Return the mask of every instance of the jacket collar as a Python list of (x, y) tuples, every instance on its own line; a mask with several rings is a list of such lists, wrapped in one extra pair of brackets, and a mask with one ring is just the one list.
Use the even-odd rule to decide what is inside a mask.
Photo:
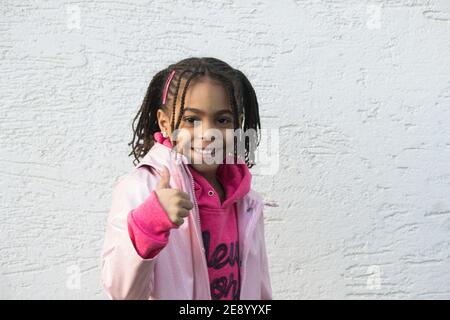
[(140, 161), (136, 168), (146, 165), (153, 167), (159, 171), (163, 168), (164, 165), (170, 168), (174, 164), (179, 165), (184, 164), (188, 164), (188, 160), (186, 156), (167, 146), (162, 144), (155, 141), (154, 144), (144, 157)]
[[(196, 195), (199, 203), (200, 203), (206, 207), (217, 208), (226, 208), (244, 197), (250, 190), (251, 182), (251, 174), (246, 164), (220, 164), (217, 169), (217, 178), (224, 188), (226, 196), (226, 200), (217, 204), (207, 195), (209, 190), (214, 189), (203, 175), (191, 166), (188, 166), (194, 178), (194, 186)], [(215, 198), (219, 199), (219, 195)]]

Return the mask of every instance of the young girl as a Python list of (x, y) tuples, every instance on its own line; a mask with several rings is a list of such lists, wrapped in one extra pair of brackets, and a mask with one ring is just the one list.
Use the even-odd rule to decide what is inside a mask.
[[(272, 293), (265, 242), (262, 197), (251, 189), (251, 169), (254, 144), (244, 138), (244, 155), (238, 153), (235, 141), (242, 142), (242, 135), (232, 135), (239, 129), (258, 132), (260, 125), (257, 99), (253, 88), (244, 74), (216, 58), (189, 58), (172, 65), (156, 74), (151, 81), (141, 108), (133, 124), (134, 136), (132, 141), (134, 158), (138, 163), (131, 173), (119, 178), (114, 187), (102, 256), (102, 283), (109, 297), (115, 299), (225, 299), (230, 300), (259, 299), (272, 300)], [(231, 152), (225, 152), (230, 145), (234, 146)]]

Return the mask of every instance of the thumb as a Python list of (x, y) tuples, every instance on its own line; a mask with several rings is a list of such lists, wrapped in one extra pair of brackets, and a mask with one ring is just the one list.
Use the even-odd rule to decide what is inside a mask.
[(170, 173), (166, 166), (163, 166), (163, 168), (161, 174), (161, 179), (158, 183), (156, 189), (170, 188), (169, 187)]

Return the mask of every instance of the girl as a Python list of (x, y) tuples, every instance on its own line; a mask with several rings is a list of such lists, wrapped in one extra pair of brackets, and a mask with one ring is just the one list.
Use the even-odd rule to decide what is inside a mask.
[[(102, 255), (102, 283), (109, 297), (115, 299), (225, 299), (229, 300), (260, 299), (272, 299), (272, 293), (265, 242), (262, 197), (251, 189), (251, 168), (255, 145), (250, 139), (242, 138), (242, 130), (257, 132), (260, 127), (258, 104), (254, 89), (244, 74), (216, 58), (189, 58), (172, 65), (156, 74), (151, 81), (141, 107), (133, 123), (132, 153), (138, 163), (131, 173), (119, 178), (114, 187)], [(238, 152), (239, 142), (243, 147), (243, 154)]]

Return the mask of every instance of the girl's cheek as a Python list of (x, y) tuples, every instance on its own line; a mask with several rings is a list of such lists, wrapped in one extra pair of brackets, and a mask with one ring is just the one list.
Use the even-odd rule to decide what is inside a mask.
[(177, 129), (173, 137), (175, 139), (177, 147), (177, 150), (179, 153), (186, 154), (190, 147), (191, 134), (189, 129), (184, 128), (180, 128), (182, 129)]

